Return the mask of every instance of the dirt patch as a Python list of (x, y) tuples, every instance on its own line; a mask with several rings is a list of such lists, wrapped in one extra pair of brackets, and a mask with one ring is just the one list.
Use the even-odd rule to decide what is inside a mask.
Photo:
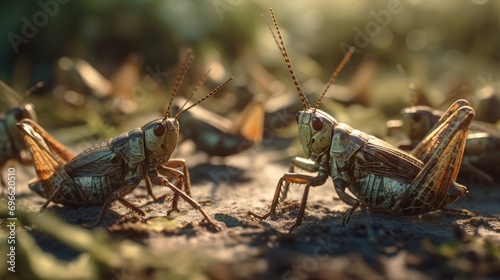
[[(288, 197), (277, 214), (261, 222), (246, 215), (249, 210), (261, 213), (268, 211), (277, 181), (289, 169), (285, 160), (276, 160), (276, 151), (261, 150), (257, 153), (253, 151), (229, 158), (222, 164), (207, 164), (205, 155), (180, 147), (177, 156), (184, 155), (190, 167), (193, 197), (197, 200), (213, 200), (212, 204), (203, 207), (223, 227), (221, 232), (212, 232), (204, 226), (201, 215), (184, 203), (180, 204), (181, 212), (165, 218), (170, 206), (170, 190), (155, 188), (154, 192), (159, 199), (155, 201), (148, 197), (143, 184), (125, 198), (146, 212), (146, 217), (141, 217), (115, 202), (107, 213), (103, 225), (109, 244), (133, 241), (140, 252), (148, 252), (153, 256), (169, 256), (166, 274), (154, 273), (162, 267), (152, 265), (146, 272), (139, 273), (130, 266), (103, 266), (95, 275), (120, 279), (155, 278), (166, 275), (171, 278), (228, 279), (395, 279), (490, 278), (500, 277), (500, 206), (500, 187), (467, 184), (471, 194), (452, 205), (453, 209), (466, 209), (474, 214), (446, 211), (439, 211), (415, 217), (399, 217), (374, 212), (356, 211), (347, 226), (342, 226), (342, 216), (349, 207), (337, 198), (331, 180), (322, 186), (311, 189), (304, 219), (300, 227), (288, 233), (296, 218), (303, 187), (293, 186)], [(91, 254), (89, 249), (84, 249), (46, 233), (29, 224), (22, 227), (32, 236), (43, 253), (53, 255), (57, 260), (71, 263), (80, 261), (82, 255)], [(95, 230), (79, 228), (79, 224), (93, 222), (101, 207), (71, 208), (50, 204), (48, 210), (80, 231), (95, 234)], [(45, 201), (28, 190), (27, 184), (31, 171), (18, 168), (17, 202), (21, 211), (36, 212)], [(18, 268), (34, 264), (19, 261)]]

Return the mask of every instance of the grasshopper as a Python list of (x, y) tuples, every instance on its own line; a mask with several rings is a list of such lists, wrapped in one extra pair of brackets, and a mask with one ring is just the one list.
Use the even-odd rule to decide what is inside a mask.
[[(124, 196), (133, 191), (141, 181), (145, 179), (148, 192), (152, 196), (151, 185), (168, 186), (174, 193), (172, 206), (167, 215), (174, 211), (179, 211), (177, 204), (180, 197), (201, 213), (208, 222), (215, 230), (219, 230), (217, 224), (208, 216), (199, 203), (191, 198), (189, 173), (184, 159), (174, 159), (170, 158), (176, 146), (180, 127), (177, 119), (186, 111), (205, 100), (225, 86), (231, 78), (217, 87), (197, 102), (178, 112), (174, 117), (170, 116), (168, 107), (164, 117), (156, 119), (147, 123), (141, 127), (127, 132), (98, 144), (73, 157), (64, 153), (52, 152), (60, 150), (54, 140), (39, 126), (35, 122), (25, 119), (17, 125), (33, 157), (38, 178), (29, 184), (29, 188), (39, 195), (47, 199), (40, 211), (44, 210), (51, 201), (69, 206), (103, 205), (95, 222), (89, 226), (94, 226), (99, 224), (113, 201), (117, 200), (128, 208), (144, 216), (143, 211), (124, 199)], [(180, 65), (170, 101), (170, 105), (192, 61), (192, 56), (190, 51), (185, 61)], [(196, 86), (191, 95), (192, 96), (208, 76), (208, 71)], [(175, 185), (169, 182), (168, 179), (176, 179)], [(182, 172), (177, 169), (182, 167)]]
[[(264, 107), (260, 102), (254, 99), (245, 108), (234, 121), (227, 119), (201, 107), (197, 107), (184, 114), (182, 118), (179, 118), (179, 123), (183, 129), (182, 131), (183, 139), (191, 139), (196, 145), (197, 149), (201, 150), (210, 156), (224, 157), (236, 154), (248, 149), (259, 143), (262, 139), (264, 118)], [(179, 111), (186, 104), (185, 100), (179, 98), (173, 102), (172, 109), (174, 113)]]
[[(9, 160), (15, 160), (20, 163), (27, 165), (32, 163), (32, 160), (27, 153), (26, 145), (18, 131), (16, 125), (20, 120), (27, 118), (32, 119), (36, 121), (37, 117), (32, 104), (23, 104), (23, 101), (20, 95), (2, 81), (0, 81), (0, 89), (3, 95), (10, 104), (10, 108), (0, 117), (0, 175), (0, 180), (1, 186), (6, 187), (6, 184), (3, 177), (3, 169)], [(34, 86), (39, 87), (40, 83)]]
[[(498, 161), (498, 157), (500, 150), (500, 133), (495, 125), (488, 123), (474, 120), (470, 125), (469, 132), (466, 139), (465, 149), (462, 164), (462, 170), (468, 171), (475, 176), (480, 179), (487, 182), (493, 182), (493, 177), (477, 166), (485, 167), (494, 164)], [(401, 110), (401, 120), (392, 120), (388, 122), (389, 135), (397, 131), (401, 131), (410, 139), (409, 143), (401, 142), (397, 144), (398, 147), (406, 150), (413, 149), (420, 141), (426, 137), (433, 127), (439, 120), (443, 116), (443, 112), (427, 106), (412, 106)]]
[(101, 104), (104, 118), (110, 121), (111, 123), (116, 124), (125, 116), (134, 112), (137, 106), (132, 97), (133, 90), (143, 63), (142, 57), (135, 53), (131, 53), (125, 59), (109, 80), (105, 77), (87, 61), (82, 59), (73, 59), (66, 57), (60, 58), (57, 64), (56, 78), (58, 82), (59, 86), (55, 88), (54, 94), (57, 98), (74, 107), (81, 107), (88, 103), (90, 98), (94, 98)]
[[(402, 215), (419, 215), (439, 209), (451, 204), (468, 193), (466, 187), (455, 182), (464, 151), (465, 141), (469, 126), (474, 116), (474, 111), (464, 99), (454, 103), (433, 128), (431, 133), (409, 154), (375, 137), (338, 122), (327, 113), (318, 109), (321, 99), (354, 51), (352, 47), (331, 77), (323, 93), (319, 98), (315, 106), (311, 107), (298, 82), (287, 54), (272, 8), (270, 12), (279, 41), (278, 46), (284, 58), (303, 105), (303, 110), (297, 113), (298, 137), (307, 158), (296, 157), (292, 160), (289, 171), (279, 179), (269, 213), (260, 215), (250, 211), (248, 214), (262, 220), (275, 213), (279, 203), (287, 196), (289, 183), (306, 184), (297, 218), (290, 231), (301, 224), (303, 217), (310, 187), (322, 186), (329, 177), (332, 177), (336, 192), (341, 200), (351, 206), (344, 216), (343, 225), (347, 224), (353, 211), (360, 206), (379, 211)], [(295, 166), (310, 172), (317, 172), (316, 176), (294, 173)], [(272, 32), (277, 43), (276, 35)], [(352, 195), (348, 194), (346, 190), (350, 191)]]

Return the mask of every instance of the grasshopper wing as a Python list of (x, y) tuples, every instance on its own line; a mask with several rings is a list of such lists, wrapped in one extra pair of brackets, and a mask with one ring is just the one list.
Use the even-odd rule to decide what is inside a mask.
[(260, 143), (262, 139), (263, 135), (264, 117), (265, 113), (263, 104), (255, 99), (245, 107), (245, 108), (240, 114), (229, 130), (229, 133), (236, 134), (240, 134), (249, 140), (255, 143)]
[(126, 164), (121, 156), (113, 150), (113, 147), (106, 145), (97, 145), (82, 152), (65, 165), (65, 170), (74, 177), (90, 177), (105, 176), (120, 171)]
[(111, 89), (110, 96), (117, 98), (119, 97), (123, 98), (128, 101), (132, 100), (132, 92), (138, 77), (141, 68), (143, 63), (142, 58), (138, 54), (132, 53), (127, 57), (125, 61), (120, 67), (110, 80), (111, 84)]
[[(56, 141), (37, 124), (29, 119), (25, 119), (17, 124), (18, 129), (28, 148), (32, 156), (36, 172), (40, 182), (45, 182), (49, 180), (54, 180), (62, 184), (72, 185), (72, 180), (62, 166), (67, 158), (72, 157), (72, 154), (61, 144)], [(60, 156), (56, 156), (53, 152), (50, 147), (56, 147), (60, 149), (54, 151)], [(49, 186), (49, 184), (43, 184), (44, 188)], [(49, 189), (45, 194), (52, 193)], [(49, 138), (43, 138), (47, 136)], [(50, 141), (55, 141), (54, 143)], [(56, 143), (59, 145), (54, 145)]]
[(104, 98), (109, 97), (111, 90), (112, 86), (110, 81), (108, 80), (85, 60), (77, 60), (73, 61), (74, 69), (77, 74), (79, 79), (81, 79), (84, 85), (96, 96), (100, 98)]
[(61, 143), (54, 138), (39, 125), (34, 121), (30, 119), (24, 119), (19, 123), (23, 125), (17, 127), (22, 132), (27, 129), (33, 133), (28, 134), (32, 136), (37, 135), (43, 140), (43, 143), (48, 149), (56, 158), (58, 162), (62, 165), (74, 158), (74, 154)]
[(423, 162), (414, 157), (394, 148), (389, 144), (376, 138), (372, 138), (364, 147), (363, 155), (364, 161), (359, 164), (360, 168), (372, 174), (378, 174), (391, 177), (392, 178), (412, 181), (422, 169), (424, 165)]

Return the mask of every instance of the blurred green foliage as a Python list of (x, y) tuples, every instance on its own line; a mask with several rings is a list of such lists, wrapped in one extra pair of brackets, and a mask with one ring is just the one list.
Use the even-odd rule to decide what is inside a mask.
[[(500, 85), (500, 2), (487, 0), (453, 1), (398, 0), (310, 1), (218, 0), (144, 0), (100, 1), (41, 0), (33, 1), (5, 1), (0, 4), (0, 37), (0, 78), (20, 92), (39, 81), (46, 82), (45, 94), (58, 86), (56, 70), (58, 60), (62, 57), (84, 59), (105, 77), (110, 78), (130, 53), (138, 53), (144, 60), (137, 82), (140, 86), (147, 85), (146, 78), (154, 72), (172, 73), (182, 48), (192, 47), (197, 58), (186, 85), (193, 85), (206, 69), (212, 68), (210, 87), (230, 76), (236, 77), (229, 87), (203, 104), (217, 113), (226, 114), (243, 107), (252, 94), (272, 94), (278, 88), (296, 98), (295, 91), (284, 62), (266, 24), (262, 21), (261, 14), (270, 22), (269, 7), (274, 9), (295, 71), (307, 94), (320, 93), (349, 45), (357, 47), (356, 53), (340, 75), (336, 85), (348, 85), (354, 95), (348, 98), (346, 105), (340, 107), (325, 100), (322, 105), (334, 118), (379, 137), (385, 136), (385, 121), (397, 115), (401, 108), (411, 105), (406, 79), (415, 79), (419, 88), (438, 109), (444, 109), (459, 96), (447, 96), (456, 88), (464, 88), (462, 97), (472, 96), (477, 89), (487, 85), (493, 86), (498, 96)], [(116, 134), (113, 129), (101, 129), (109, 122), (97, 119), (103, 114), (94, 112), (110, 110), (105, 106), (99, 110), (93, 104), (77, 111), (54, 104), (52, 95), (44, 94), (42, 100), (35, 97), (27, 100), (35, 104), (41, 125), (50, 128), (83, 124), (89, 126), (91, 134), (103, 139)], [(249, 86), (255, 71), (255, 63), (270, 73), (273, 84), (265, 84), (265, 89), (251, 90)], [(161, 104), (167, 100), (168, 94), (156, 93), (145, 99), (141, 112), (161, 112)], [(167, 76), (158, 89), (162, 92), (169, 92), (163, 82), (172, 83), (173, 77)], [(223, 96), (226, 110), (210, 104)], [(340, 96), (339, 90), (330, 89), (333, 99)], [(399, 63), (405, 70), (407, 78), (396, 69)], [(24, 38), (22, 42), (14, 40), (13, 35)], [(34, 25), (35, 31), (29, 29), (28, 24)], [(119, 131), (131, 129), (129, 125)]]
[[(471, 75), (486, 75), (496, 69), (500, 58), (499, 48), (500, 44), (499, 28), (500, 2), (480, 0), (466, 1), (383, 0), (375, 1), (361, 0), (349, 1), (276, 1), (270, 2), (259, 0), (183, 0), (69, 1), (42, 0), (36, 1), (3, 1), (0, 5), (2, 24), (0, 28), (0, 79), (14, 83), (14, 88), (27, 88), (26, 81), (51, 80), (54, 63), (62, 56), (77, 57), (88, 60), (106, 75), (131, 52), (139, 52), (145, 56), (145, 65), (174, 65), (179, 48), (189, 46), (198, 54), (215, 50), (220, 54), (220, 60), (229, 65), (248, 49), (257, 54), (257, 59), (269, 67), (283, 67), (281, 59), (267, 28), (260, 18), (262, 12), (267, 18), (269, 5), (273, 7), (282, 26), (295, 67), (304, 80), (313, 77), (325, 80), (342, 55), (340, 48), (340, 43), (354, 44), (356, 34), (370, 29), (370, 22), (378, 19), (386, 27), (373, 33), (378, 36), (369, 37), (369, 44), (360, 46), (360, 52), (352, 60), (357, 61), (367, 57), (373, 57), (393, 71), (395, 64), (403, 64), (411, 75), (433, 80), (449, 71), (456, 71)], [(15, 52), (9, 38), (11, 32), (23, 37), (24, 19), (36, 24), (37, 13), (45, 11), (40, 3), (45, 3), (54, 13), (27, 42), (19, 45), (19, 53)], [(401, 11), (384, 19), (382, 11), (387, 11), (390, 5), (397, 6)], [(44, 23), (40, 16), (38, 22)], [(345, 70), (348, 74), (353, 68)], [(50, 8), (49, 3), (57, 6)], [(311, 58), (314, 62), (307, 64)]]

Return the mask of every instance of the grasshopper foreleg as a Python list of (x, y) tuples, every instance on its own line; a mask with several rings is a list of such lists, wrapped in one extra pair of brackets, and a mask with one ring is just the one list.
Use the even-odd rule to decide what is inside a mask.
[(184, 159), (171, 159), (162, 167), (167, 167), (168, 169), (181, 168), (182, 168), (182, 172), (181, 173), (175, 172), (175, 176), (180, 176), (183, 181), (184, 185), (184, 192), (191, 197), (191, 184), (189, 171), (187, 167), (186, 163)]
[(328, 177), (325, 173), (321, 173), (316, 177), (308, 175), (303, 174), (291, 173), (285, 173), (280, 179), (277, 186), (273, 200), (271, 206), (270, 211), (263, 215), (259, 215), (251, 211), (248, 212), (248, 215), (253, 216), (261, 220), (265, 219), (271, 215), (275, 214), (278, 205), (280, 201), (280, 193), (282, 193), (281, 188), (291, 183), (302, 184), (306, 184), (299, 211), (298, 216), (295, 222), (290, 231), (301, 224), (304, 215), (309, 189), (312, 185), (313, 187), (323, 185)]
[(148, 195), (152, 197), (155, 202), (157, 199), (156, 197), (153, 193), (152, 189), (152, 185), (153, 185), (149, 177), (150, 176), (146, 176), (146, 180), (145, 178), (146, 184), (146, 188)]
[[(217, 223), (210, 218), (203, 209), (202, 206), (179, 188), (170, 183), (167, 179), (156, 176), (152, 176), (151, 179), (152, 183), (156, 185), (165, 186), (169, 187), (175, 193), (173, 197), (181, 197), (185, 201), (191, 205), (194, 209), (199, 211), (204, 217), (215, 231), (220, 231), (221, 228), (217, 225)], [(168, 215), (175, 208), (171, 208), (167, 213)], [(176, 203), (175, 207), (178, 205)]]
[[(297, 167), (301, 169), (311, 173), (320, 171), (319, 170), (319, 164), (311, 160), (299, 157), (296, 157), (292, 159), (289, 169), (289, 173), (295, 173), (295, 167)], [(282, 191), (281, 196), (279, 202), (283, 201), (286, 197), (288, 193), (290, 184), (289, 182), (285, 182), (284, 187)]]
[[(158, 173), (169, 178), (173, 178), (177, 181), (175, 187), (175, 188), (179, 189), (182, 193), (182, 189), (184, 174), (180, 171), (165, 165), (158, 168), (157, 169)], [(178, 209), (178, 203), (179, 197), (178, 192), (174, 191), (174, 195), (173, 197), (171, 209), (167, 212), (167, 216), (168, 215), (174, 211), (179, 212), (181, 211)], [(150, 178), (151, 180), (154, 184), (154, 176)], [(166, 186), (162, 182), (161, 186)], [(191, 197), (189, 194), (187, 195)]]

